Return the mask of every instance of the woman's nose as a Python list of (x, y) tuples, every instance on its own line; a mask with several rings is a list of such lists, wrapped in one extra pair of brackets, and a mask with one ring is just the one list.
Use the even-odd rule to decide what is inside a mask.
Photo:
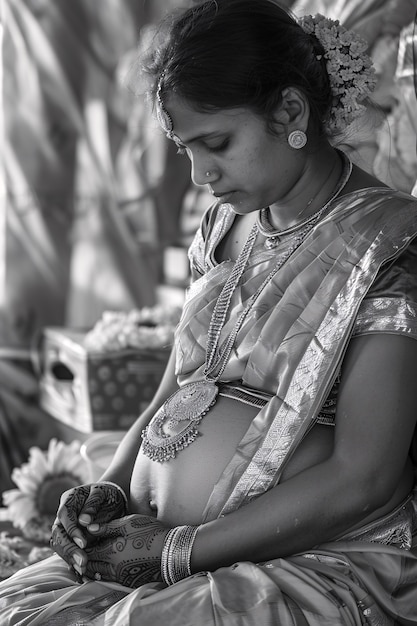
[(191, 176), (192, 179), (195, 184), (201, 186), (211, 183), (218, 179), (219, 172), (206, 161), (205, 162), (201, 161), (200, 164), (197, 159), (192, 159)]

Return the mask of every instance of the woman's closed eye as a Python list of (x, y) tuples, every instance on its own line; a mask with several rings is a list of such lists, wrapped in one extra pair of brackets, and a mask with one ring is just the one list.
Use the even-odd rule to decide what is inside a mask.
[(229, 139), (225, 139), (220, 142), (221, 143), (211, 144), (206, 144), (206, 148), (211, 152), (219, 152), (223, 151), (228, 148), (229, 143)]
[[(213, 153), (217, 152), (221, 152), (227, 149), (229, 145), (229, 139), (227, 138), (218, 143), (214, 144), (204, 144), (204, 148), (208, 151)], [(182, 143), (176, 142), (177, 150), (177, 154), (183, 155), (188, 154), (190, 149)]]

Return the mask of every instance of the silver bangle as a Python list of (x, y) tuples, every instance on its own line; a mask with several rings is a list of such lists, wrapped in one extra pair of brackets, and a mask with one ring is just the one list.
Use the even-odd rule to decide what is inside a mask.
[(125, 507), (125, 512), (129, 511), (128, 510), (128, 499), (126, 494), (124, 490), (117, 484), (111, 481), (109, 481), (103, 480), (105, 481), (100, 481), (96, 484), (101, 485), (109, 485), (115, 488), (121, 495), (124, 501)]
[(194, 542), (199, 526), (179, 526), (169, 530), (165, 538), (164, 544), (161, 557), (161, 575), (165, 584), (169, 586), (185, 578), (191, 576), (191, 555)]

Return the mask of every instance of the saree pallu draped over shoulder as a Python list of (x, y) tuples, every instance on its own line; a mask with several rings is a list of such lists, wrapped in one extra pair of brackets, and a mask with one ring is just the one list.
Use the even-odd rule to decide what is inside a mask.
[[(272, 385), (276, 385), (272, 399), (257, 415), (225, 472), (214, 490), (206, 510), (206, 519), (231, 512), (279, 482), (285, 464), (312, 425), (333, 384), (352, 333), (353, 326), (361, 305), (382, 266), (401, 255), (417, 235), (416, 203), (409, 196), (375, 188), (355, 194), (355, 203), (350, 196), (345, 196), (329, 217), (315, 229), (313, 235), (284, 267), (258, 301), (258, 308), (268, 309), (268, 318), (250, 349), (242, 377), (243, 383), (251, 387), (272, 390)], [(282, 294), (275, 305), (267, 301), (271, 297)], [(250, 328), (244, 327), (241, 332), (250, 334)], [(274, 380), (270, 381), (271, 372), (275, 373)], [(182, 323), (187, 324), (186, 315)]]
[[(360, 309), (380, 270), (399, 258), (417, 235), (417, 201), (410, 196), (387, 189), (371, 188), (339, 198), (329, 216), (314, 228), (309, 237), (266, 286), (241, 328), (231, 357), (222, 377), (224, 381), (241, 380), (245, 386), (269, 392), (272, 397), (257, 414), (211, 494), (205, 512), (205, 520), (228, 514), (278, 484), (286, 463), (313, 423), (335, 380)], [(300, 555), (259, 564), (244, 562), (212, 572), (198, 573), (168, 588), (153, 583), (134, 590), (119, 585), (96, 581), (78, 585), (64, 562), (55, 556), (25, 569), (0, 585), (0, 626), (53, 626), (71, 624), (153, 626), (168, 622), (171, 626), (262, 625), (302, 626), (417, 625), (417, 542), (406, 548), (372, 540), (370, 532), (322, 545)], [(176, 338), (178, 381), (182, 384), (202, 378), (205, 355), (204, 339), (213, 304), (230, 271), (231, 263), (212, 263), (214, 234), (205, 238), (199, 232), (190, 251), (191, 259), (202, 275), (191, 285)], [(224, 337), (230, 332), (235, 316), (271, 269), (271, 252), (255, 250), (232, 305), (231, 318), (224, 327)], [(223, 205), (216, 209), (212, 231), (223, 232), (233, 218), (231, 210)], [(407, 512), (417, 510), (416, 490), (403, 507)]]

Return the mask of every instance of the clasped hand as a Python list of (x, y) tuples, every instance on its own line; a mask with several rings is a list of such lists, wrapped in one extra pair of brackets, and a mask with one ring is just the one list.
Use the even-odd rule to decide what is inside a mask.
[(118, 489), (107, 482), (89, 485), (84, 485), (68, 491), (63, 494), (52, 531), (51, 546), (79, 575), (80, 579), (102, 579), (108, 581), (117, 582), (130, 587), (137, 587), (145, 583), (161, 580), (160, 569), (161, 554), (165, 537), (168, 529), (152, 517), (141, 515), (125, 515), (126, 509), (124, 500)]

